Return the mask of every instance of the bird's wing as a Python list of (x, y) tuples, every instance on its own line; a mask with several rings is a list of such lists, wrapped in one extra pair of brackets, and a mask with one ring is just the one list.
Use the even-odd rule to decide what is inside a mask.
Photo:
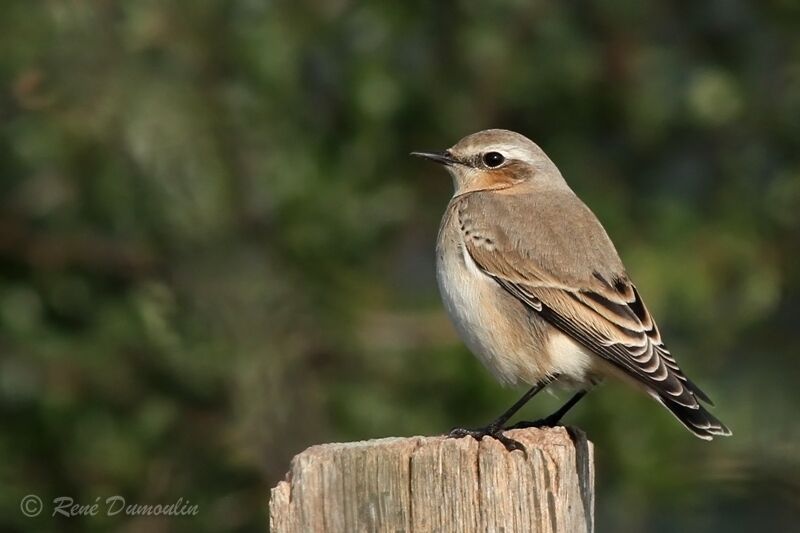
[(538, 313), (552, 325), (659, 396), (690, 409), (699, 409), (698, 399), (711, 402), (682, 372), (662, 341), (657, 326), (628, 277), (610, 240), (599, 222), (583, 203), (569, 191), (524, 198), (494, 197), (489, 194), (473, 194), (461, 199), (454, 207), (467, 252), (476, 265), (512, 295)]

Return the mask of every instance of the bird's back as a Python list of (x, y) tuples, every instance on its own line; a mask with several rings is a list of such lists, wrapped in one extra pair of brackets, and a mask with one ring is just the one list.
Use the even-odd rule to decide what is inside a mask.
[(493, 235), (493, 244), (500, 253), (517, 255), (527, 264), (533, 264), (553, 277), (574, 287), (594, 288), (599, 284), (598, 274), (609, 280), (626, 276), (625, 269), (615, 247), (597, 218), (587, 206), (569, 189), (550, 190), (507, 194), (500, 192), (476, 192), (454, 200), (459, 206), (463, 223), (476, 228), (472, 231), (487, 231)]

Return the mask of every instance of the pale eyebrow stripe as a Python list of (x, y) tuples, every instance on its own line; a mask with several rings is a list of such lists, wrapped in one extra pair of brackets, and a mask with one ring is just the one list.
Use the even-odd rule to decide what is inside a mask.
[(534, 163), (535, 159), (531, 158), (528, 151), (512, 145), (504, 144), (488, 146), (483, 152), (484, 153), (495, 151), (499, 152), (508, 158), (524, 161), (530, 163)]

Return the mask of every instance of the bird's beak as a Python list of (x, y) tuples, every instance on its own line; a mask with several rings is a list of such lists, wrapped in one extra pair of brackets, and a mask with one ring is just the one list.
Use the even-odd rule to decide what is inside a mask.
[(443, 165), (448, 166), (452, 165), (458, 162), (453, 156), (449, 150), (441, 152), (411, 152), (410, 155), (430, 160)]

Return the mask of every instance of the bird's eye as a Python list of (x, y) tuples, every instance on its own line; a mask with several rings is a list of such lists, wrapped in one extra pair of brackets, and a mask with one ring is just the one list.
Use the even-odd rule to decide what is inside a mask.
[(492, 151), (493, 152), (488, 152), (483, 155), (483, 161), (487, 167), (494, 168), (498, 167), (504, 163), (505, 158), (502, 154), (498, 152)]

